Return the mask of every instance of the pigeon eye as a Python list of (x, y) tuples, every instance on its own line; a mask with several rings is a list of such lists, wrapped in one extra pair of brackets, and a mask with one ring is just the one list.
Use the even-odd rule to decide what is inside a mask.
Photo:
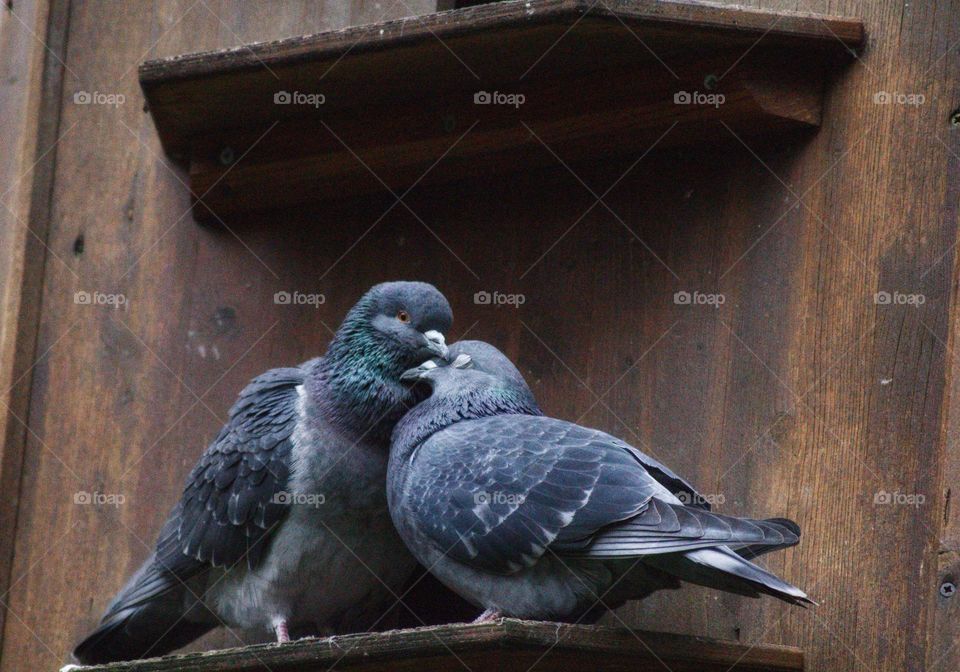
[(408, 312), (404, 310), (400, 310), (397, 315), (398, 320), (403, 323), (410, 323), (410, 316)]

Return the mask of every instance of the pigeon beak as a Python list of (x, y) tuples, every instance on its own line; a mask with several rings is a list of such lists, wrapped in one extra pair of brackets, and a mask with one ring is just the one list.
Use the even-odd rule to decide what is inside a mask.
[(429, 351), (440, 358), (446, 359), (449, 350), (445, 342), (445, 338), (443, 334), (435, 330), (430, 330), (423, 333), (423, 335), (427, 342), (426, 346)]
[(416, 368), (409, 369), (401, 374), (400, 379), (402, 382), (411, 383), (415, 382), (421, 379), (426, 373), (435, 368), (437, 368), (437, 364), (433, 360), (428, 360)]

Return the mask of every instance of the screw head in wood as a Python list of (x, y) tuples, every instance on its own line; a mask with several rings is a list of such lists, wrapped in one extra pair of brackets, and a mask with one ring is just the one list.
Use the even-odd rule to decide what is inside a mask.
[(230, 165), (234, 162), (235, 158), (235, 151), (230, 147), (228, 146), (221, 149), (220, 153), (218, 158), (221, 165), (226, 166)]
[(960, 127), (960, 108), (953, 111), (950, 117), (950, 122), (953, 127)]
[(940, 586), (939, 591), (940, 595), (946, 598), (952, 597), (956, 592), (956, 588), (955, 584), (949, 581), (944, 581)]

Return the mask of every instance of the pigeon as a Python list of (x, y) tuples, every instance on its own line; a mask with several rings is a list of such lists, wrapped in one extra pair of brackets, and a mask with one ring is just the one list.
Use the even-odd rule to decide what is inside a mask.
[(806, 594), (748, 559), (799, 542), (800, 529), (787, 519), (752, 520), (711, 513), (708, 501), (680, 476), (632, 446), (604, 432), (543, 415), (522, 377), (507, 357), (488, 344), (460, 342), (451, 347), (452, 364), (433, 359), (403, 374), (404, 382), (429, 386), (431, 395), (408, 412), (393, 430), (387, 479), (388, 503), (393, 521), (412, 554), (444, 584), (484, 611), (478, 622), (505, 616), (541, 620), (591, 622), (608, 610), (661, 589), (679, 589), (682, 580), (756, 598), (763, 593), (800, 606), (812, 602)]
[(434, 286), (419, 282), (390, 282), (374, 286), (351, 308), (323, 355), (296, 367), (273, 369), (253, 379), (232, 406), (228, 421), (187, 478), (184, 491), (161, 531), (154, 552), (111, 602), (98, 627), (74, 649), (74, 657), (85, 665), (161, 655), (183, 646), (221, 624), (287, 640), (291, 634), (335, 634), (365, 630), (376, 622), (417, 565), (392, 526), (386, 503), (385, 482), (391, 428), (416, 400), (410, 387), (400, 382), (402, 372), (430, 358), (448, 354), (443, 334), (452, 324), (452, 312), (446, 299)]

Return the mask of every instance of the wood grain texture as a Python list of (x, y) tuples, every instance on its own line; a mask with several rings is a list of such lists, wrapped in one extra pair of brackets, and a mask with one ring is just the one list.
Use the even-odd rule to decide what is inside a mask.
[[(0, 484), (0, 605), (5, 605), (8, 591), (17, 578), (11, 575), (24, 444), (28, 432), (31, 371), (35, 363), (39, 304), (46, 246), (49, 199), (58, 138), (58, 107), (50, 102), (58, 99), (62, 76), (55, 60), (63, 54), (63, 32), (56, 23), (63, 16), (64, 2), (30, 1), (0, 8)], [(0, 646), (6, 610), (0, 606)]]
[(738, 670), (757, 672), (787, 672), (803, 670), (803, 653), (796, 649), (772, 646), (751, 648), (744, 645), (699, 638), (604, 627), (502, 619), (495, 623), (445, 625), (369, 634), (302, 640), (284, 645), (266, 645), (208, 653), (175, 656), (137, 663), (123, 663), (86, 668), (93, 672), (120, 672), (135, 669), (145, 672), (165, 672), (188, 669), (196, 672), (273, 670), (277, 672), (337, 669), (357, 672), (363, 670), (422, 670), (426, 664), (432, 670), (477, 669), (524, 672), (537, 664), (549, 668), (559, 665), (572, 672), (580, 670), (639, 671), (669, 669), (675, 672), (725, 672), (734, 664)]
[[(861, 17), (870, 40), (860, 58), (830, 83), (820, 130), (744, 145), (720, 126), (716, 144), (680, 148), (606, 161), (532, 169), (507, 178), (484, 174), (459, 185), (417, 187), (398, 205), (387, 192), (337, 204), (228, 219), (223, 230), (200, 229), (186, 215), (190, 202), (184, 170), (165, 164), (151, 118), (142, 112), (135, 71), (144, 54), (166, 56), (322, 31), (377, 19), (389, 4), (208, 1), (209, 8), (182, 2), (72, 3), (67, 51), (61, 125), (79, 124), (57, 149), (48, 244), (80, 277), (49, 256), (43, 271), (38, 351), (51, 353), (34, 369), (12, 575), (0, 670), (48, 669), (60, 663), (145, 555), (185, 476), (244, 382), (267, 367), (297, 362), (321, 351), (346, 309), (374, 281), (402, 277), (430, 280), (449, 295), (457, 318), (454, 333), (496, 342), (519, 364), (547, 412), (612, 432), (657, 456), (715, 497), (725, 514), (792, 516), (805, 529), (800, 546), (768, 558), (769, 567), (810, 592), (822, 605), (806, 611), (689, 588), (622, 608), (606, 622), (737, 641), (798, 646), (815, 672), (953, 669), (957, 621), (937, 590), (950, 568), (955, 510), (945, 495), (955, 482), (956, 356), (943, 344), (956, 342), (957, 134), (948, 120), (960, 103), (958, 3), (750, 1), (752, 7)], [(79, 88), (127, 95), (120, 108), (75, 106), (71, 98)], [(293, 309), (273, 303), (275, 291), (323, 292), (321, 307)], [(477, 291), (520, 292), (527, 299), (519, 309), (473, 303)], [(123, 308), (74, 304), (76, 290), (125, 294)], [(72, 496), (78, 491), (125, 494), (121, 507), (76, 505)], [(674, 303), (680, 291), (724, 295), (723, 305)], [(221, 633), (197, 645), (205, 648), (257, 641), (246, 633)], [(926, 95), (921, 105), (874, 102), (878, 92)], [(876, 303), (878, 293), (925, 296), (924, 303)], [(882, 503), (894, 493), (926, 497), (921, 505)], [(463, 67), (449, 53), (440, 67)], [(83, 254), (73, 255), (79, 233), (85, 241)]]
[[(209, 127), (189, 141), (191, 191), (204, 202), (193, 209), (194, 218), (206, 222), (248, 211), (274, 209), (382, 192), (383, 180), (398, 194), (415, 184), (433, 185), (499, 172), (514, 173), (556, 163), (555, 153), (570, 161), (638, 154), (660, 139), (658, 146), (703, 145), (724, 137), (722, 124), (744, 138), (793, 131), (819, 124), (828, 66), (824, 58), (808, 51), (773, 52), (760, 47), (743, 59), (741, 50), (715, 52), (715, 46), (696, 45), (667, 70), (644, 51), (639, 61), (620, 63), (599, 75), (587, 54), (598, 49), (610, 54), (636, 49), (633, 36), (616, 23), (578, 27), (578, 39), (571, 51), (540, 67), (535, 77), (505, 85), (475, 81), (458, 71), (451, 80), (432, 79), (429, 99), (385, 100), (383, 90), (415, 70), (402, 52), (390, 53), (391, 66), (374, 68), (359, 82), (335, 85), (323, 106), (291, 105), (312, 112), (286, 117), (287, 106), (273, 105), (273, 98), (281, 88), (301, 92), (305, 89), (269, 81), (266, 89), (224, 89), (212, 93), (203, 110), (233, 104), (246, 112), (233, 120), (242, 128)], [(433, 61), (449, 46), (474, 63), (486, 59), (456, 40), (447, 45), (431, 38), (425, 45), (434, 51)], [(484, 33), (483, 43), (510, 54), (526, 39)], [(476, 105), (476, 92), (515, 96), (523, 103)], [(497, 70), (522, 72), (534, 57), (499, 58)], [(373, 90), (375, 101), (338, 100), (342, 88)], [(157, 110), (156, 120), (188, 118), (194, 110)], [(276, 116), (270, 123), (256, 121), (263, 106)], [(677, 104), (677, 95), (698, 96), (698, 102)], [(443, 170), (429, 170), (441, 154), (445, 157)], [(224, 151), (244, 159), (239, 164), (224, 160)], [(718, 82), (729, 64), (739, 60), (738, 67)], [(337, 73), (354, 66), (346, 57)], [(341, 135), (353, 138), (349, 146), (342, 144)], [(368, 157), (362, 164), (355, 159), (358, 152)], [(176, 132), (161, 127), (160, 136)], [(542, 142), (553, 152), (543, 152)]]
[[(275, 208), (380, 190), (327, 126), (365, 128), (368, 141), (357, 149), (376, 148), (370, 168), (400, 191), (412, 185), (451, 142), (465, 119), (480, 124), (467, 140), (450, 148), (446, 169), (429, 174), (428, 184), (523, 166), (543, 157), (521, 121), (539, 126), (542, 138), (571, 160), (639, 151), (675, 124), (681, 124), (668, 143), (708, 139), (715, 134), (705, 121), (720, 119), (743, 135), (819, 122), (826, 53), (843, 53), (861, 46), (864, 31), (859, 21), (804, 14), (738, 10), (692, 2), (657, 3), (646, 0), (624, 0), (610, 4), (567, 0), (506, 1), (245, 47), (149, 61), (139, 68), (141, 83), (165, 150), (174, 158), (190, 162), (191, 190), (208, 205), (195, 210), (199, 220), (251, 209)], [(474, 104), (477, 91), (508, 94), (525, 101), (514, 106)], [(719, 95), (719, 104), (676, 104), (674, 93)], [(311, 95), (322, 102), (304, 104), (292, 98)], [(676, 63), (665, 67), (659, 51)], [(740, 63), (746, 51), (754, 51), (748, 63)], [(766, 43), (755, 52), (752, 48), (762, 36)]]

